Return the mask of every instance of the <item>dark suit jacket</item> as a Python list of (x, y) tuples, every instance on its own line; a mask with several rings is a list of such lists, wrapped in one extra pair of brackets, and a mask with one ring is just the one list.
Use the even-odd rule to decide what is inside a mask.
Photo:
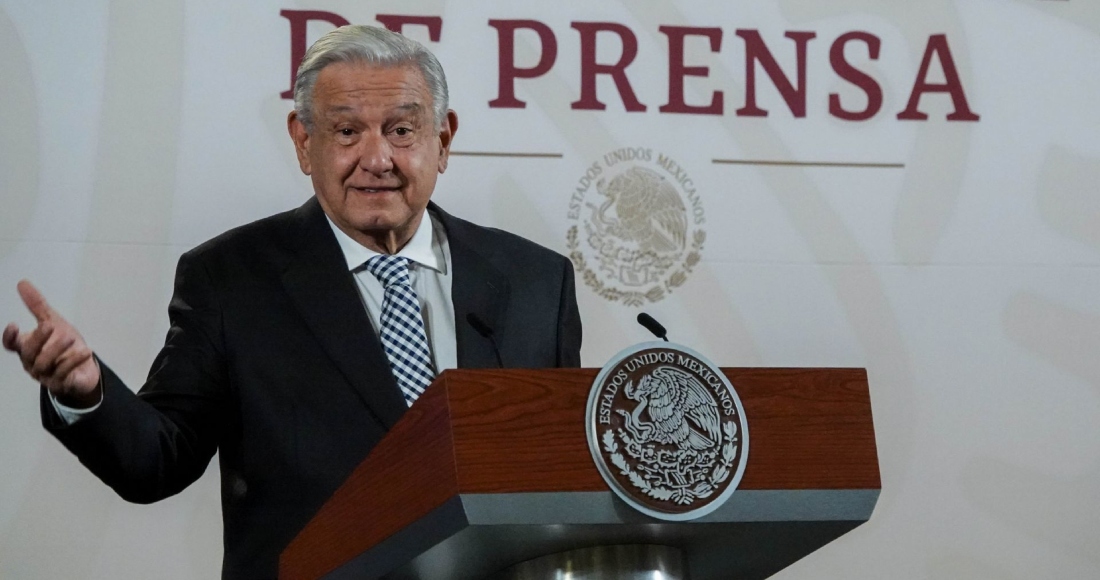
[[(137, 397), (102, 363), (105, 396), (101, 407), (72, 426), (63, 426), (43, 392), (43, 424), (93, 472), (130, 502), (153, 502), (177, 493), (201, 476), (215, 451), (220, 451), (226, 578), (274, 578), (279, 553), (407, 409), (340, 249), (316, 199), (298, 208), (233, 230), (182, 255), (178, 265), (167, 340)], [(432, 205), (447, 231), (453, 267), (452, 295), (456, 318), (458, 364), (462, 367), (497, 367), (493, 346), (466, 323), (467, 313), (476, 313), (493, 329), (505, 367), (578, 366), (581, 331), (571, 264), (564, 257), (514, 235), (453, 218)]]

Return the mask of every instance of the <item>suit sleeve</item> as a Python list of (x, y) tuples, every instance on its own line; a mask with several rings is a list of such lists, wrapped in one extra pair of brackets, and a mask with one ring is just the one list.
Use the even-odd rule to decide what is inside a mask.
[(169, 307), (170, 329), (164, 346), (156, 358), (145, 386), (135, 395), (107, 365), (100, 361), (104, 394), (101, 406), (73, 424), (67, 426), (56, 413), (43, 388), (41, 405), (43, 424), (98, 477), (129, 502), (148, 503), (176, 494), (201, 476), (216, 450), (229, 418), (230, 398), (222, 337), (221, 317), (210, 278), (198, 260), (185, 254), (178, 265), (173, 298)]
[(571, 261), (565, 258), (560, 299), (558, 326), (557, 367), (579, 367), (581, 363), (580, 356), (580, 350), (582, 338), (582, 326), (576, 296), (574, 271)]

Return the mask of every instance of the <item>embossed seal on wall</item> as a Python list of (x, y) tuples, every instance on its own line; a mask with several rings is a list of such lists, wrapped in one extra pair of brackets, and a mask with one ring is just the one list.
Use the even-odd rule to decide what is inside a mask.
[(615, 356), (600, 372), (590, 392), (586, 420), (589, 447), (598, 469), (610, 488), (624, 501), (644, 513), (660, 519), (678, 521), (694, 519), (714, 511), (733, 494), (745, 470), (748, 448), (748, 431), (744, 410), (736, 391), (720, 369), (690, 348), (666, 342), (647, 342), (627, 349)]
[(606, 300), (634, 306), (660, 301), (677, 287), (682, 285), (700, 260), (706, 234), (702, 227), (705, 223), (705, 214), (694, 182), (686, 170), (670, 157), (647, 148), (621, 148), (604, 155), (590, 166), (579, 180), (571, 198), (568, 218), (575, 223), (567, 231), (567, 247), (577, 272), (586, 285)]

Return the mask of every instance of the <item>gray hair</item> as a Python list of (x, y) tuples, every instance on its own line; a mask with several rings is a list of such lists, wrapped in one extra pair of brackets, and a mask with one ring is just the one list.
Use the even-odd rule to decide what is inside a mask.
[(313, 130), (313, 92), (317, 77), (322, 69), (331, 64), (341, 62), (358, 62), (386, 67), (416, 66), (422, 74), (432, 97), (434, 120), (437, 129), (441, 127), (448, 111), (448, 90), (445, 75), (441, 65), (433, 54), (418, 42), (383, 28), (361, 25), (346, 25), (338, 28), (324, 35), (311, 46), (305, 54), (298, 69), (294, 89), (294, 106), (299, 118), (309, 132)]

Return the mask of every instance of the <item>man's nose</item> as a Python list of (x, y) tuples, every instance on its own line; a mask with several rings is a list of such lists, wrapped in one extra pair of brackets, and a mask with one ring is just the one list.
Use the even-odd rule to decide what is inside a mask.
[(389, 172), (393, 169), (392, 146), (383, 135), (375, 134), (366, 134), (362, 140), (359, 160), (359, 164), (362, 169), (376, 175), (381, 175)]

